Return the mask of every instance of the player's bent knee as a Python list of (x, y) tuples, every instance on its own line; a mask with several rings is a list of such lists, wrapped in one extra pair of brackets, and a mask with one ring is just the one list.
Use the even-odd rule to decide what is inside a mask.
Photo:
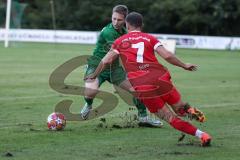
[(94, 98), (98, 92), (98, 87), (99, 89), (98, 85), (99, 87), (99, 83), (98, 79), (96, 79), (92, 81), (86, 81), (85, 84), (85, 88), (84, 93), (85, 97), (92, 98)]
[(96, 79), (89, 81), (85, 81), (85, 88), (94, 90), (98, 90), (99, 82), (99, 81), (96, 77)]
[(184, 105), (185, 107), (187, 103), (180, 100), (180, 101), (175, 104), (172, 105), (171, 104), (172, 108), (175, 112), (176, 113), (181, 115), (183, 113), (181, 113), (184, 109)]

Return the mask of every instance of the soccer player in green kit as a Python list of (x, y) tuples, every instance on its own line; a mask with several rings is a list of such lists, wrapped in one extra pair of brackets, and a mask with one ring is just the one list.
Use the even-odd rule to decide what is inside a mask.
[[(112, 22), (103, 28), (98, 38), (97, 44), (92, 56), (88, 60), (88, 66), (85, 75), (86, 76), (94, 72), (101, 60), (106, 54), (109, 50), (113, 42), (118, 38), (123, 35), (127, 33), (127, 31), (124, 27), (125, 22), (125, 18), (128, 13), (128, 8), (124, 5), (118, 5), (113, 8), (112, 15)], [(111, 66), (106, 68), (94, 81), (85, 81), (85, 89), (84, 93), (85, 97), (84, 98), (86, 103), (85, 104), (81, 111), (81, 115), (83, 119), (87, 119), (89, 113), (91, 112), (93, 100), (98, 92), (98, 88), (106, 81), (107, 81), (122, 88), (121, 84), (126, 78), (125, 72), (119, 63), (118, 59), (113, 62)], [(149, 126), (160, 127), (164, 124), (159, 120), (149, 118), (147, 115), (146, 107), (137, 99), (132, 100), (138, 109), (139, 123), (143, 125)]]

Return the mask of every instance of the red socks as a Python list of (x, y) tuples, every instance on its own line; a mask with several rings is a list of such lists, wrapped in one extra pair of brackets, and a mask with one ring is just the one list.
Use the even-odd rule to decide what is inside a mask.
[(171, 126), (176, 129), (185, 133), (195, 136), (195, 134), (197, 130), (197, 128), (191, 124), (187, 122), (182, 120), (179, 118), (174, 118), (170, 123)]

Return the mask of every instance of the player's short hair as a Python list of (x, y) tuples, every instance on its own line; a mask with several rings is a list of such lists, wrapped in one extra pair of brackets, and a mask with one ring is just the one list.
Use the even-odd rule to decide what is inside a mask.
[(140, 13), (134, 12), (132, 12), (128, 14), (126, 18), (126, 22), (130, 24), (132, 26), (138, 28), (138, 27), (142, 27), (143, 25), (143, 17)]
[(115, 12), (119, 13), (120, 14), (124, 15), (124, 17), (126, 17), (128, 13), (128, 9), (126, 5), (117, 5), (113, 8), (112, 13)]

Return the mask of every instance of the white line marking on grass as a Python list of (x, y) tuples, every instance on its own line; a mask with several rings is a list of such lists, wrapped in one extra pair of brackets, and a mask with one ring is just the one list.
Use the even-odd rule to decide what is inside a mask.
[(226, 103), (212, 104), (200, 105), (199, 109), (200, 108), (216, 108), (230, 106), (236, 106), (240, 105), (240, 102), (236, 103)]
[(16, 97), (12, 96), (14, 97), (0, 97), (1, 102), (2, 101), (6, 100), (7, 101), (15, 100), (28, 99), (42, 98), (57, 97), (57, 95), (55, 94), (53, 95), (52, 93), (51, 95), (37, 96), (30, 96)]
[(212, 86), (204, 85), (195, 86), (191, 85), (186, 86), (184, 85), (177, 85), (177, 87), (188, 88), (199, 89), (203, 88), (201, 89), (208, 88), (239, 88), (240, 86), (240, 85), (236, 84), (237, 85), (210, 85)]

